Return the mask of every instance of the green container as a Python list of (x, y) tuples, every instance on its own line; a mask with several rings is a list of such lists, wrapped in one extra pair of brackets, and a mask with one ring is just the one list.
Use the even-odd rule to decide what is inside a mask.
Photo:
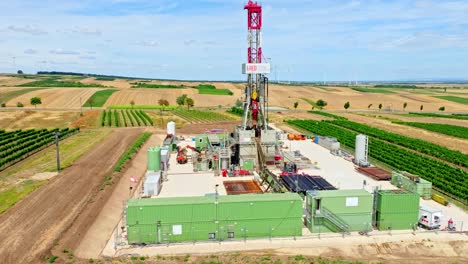
[(206, 148), (208, 144), (208, 139), (207, 135), (197, 135), (195, 138), (195, 148), (200, 150)]
[(415, 193), (405, 190), (387, 190), (383, 191), (379, 191), (377, 197), (376, 225), (379, 230), (398, 230), (413, 229), (417, 224), (419, 217), (419, 195)]
[(372, 194), (364, 190), (360, 189), (358, 190), (335, 190), (308, 192), (306, 198), (306, 220), (309, 230), (314, 233), (331, 232), (356, 231), (366, 231), (372, 229), (372, 219), (373, 199)]
[(404, 188), (404, 189), (409, 191), (418, 193), (421, 197), (422, 198), (427, 200), (432, 198), (432, 183), (419, 177), (419, 182), (415, 182), (405, 175), (409, 174), (405, 172), (398, 173), (400, 172), (393, 172), (392, 175), (391, 183), (399, 188)]
[(268, 194), (252, 194), (229, 196), (178, 197), (173, 198), (129, 199), (126, 217), (129, 243), (162, 243), (195, 241), (236, 239), (285, 236), (300, 236), (302, 232), (302, 200), (299, 195), (292, 193), (272, 193)]
[(243, 161), (243, 165), (242, 166), (244, 170), (253, 171), (254, 169), (254, 160), (252, 159), (247, 159)]
[(147, 166), (147, 170), (152, 171), (157, 171), (161, 170), (161, 149), (157, 146), (153, 148), (149, 148), (147, 152), (148, 157)]

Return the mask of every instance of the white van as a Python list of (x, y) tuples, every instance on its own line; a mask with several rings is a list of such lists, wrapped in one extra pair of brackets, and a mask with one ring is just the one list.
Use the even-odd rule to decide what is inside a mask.
[(419, 211), (419, 220), (418, 225), (424, 228), (429, 229), (439, 229), (442, 222), (442, 210), (436, 209), (427, 206), (421, 205)]

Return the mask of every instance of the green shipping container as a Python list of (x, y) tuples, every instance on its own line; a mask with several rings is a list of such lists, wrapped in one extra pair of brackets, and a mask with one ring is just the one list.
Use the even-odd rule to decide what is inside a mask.
[(147, 170), (152, 171), (157, 171), (161, 170), (160, 165), (161, 167), (161, 150), (159, 147), (155, 147), (153, 148), (149, 148), (147, 151), (147, 158), (148, 156), (147, 165)]
[[(410, 174), (406, 172), (393, 172), (392, 175), (391, 183), (399, 188), (404, 188), (404, 189), (409, 191), (418, 193), (421, 197), (422, 198), (427, 200), (432, 198), (432, 183), (419, 177)], [(408, 175), (419, 178), (419, 182), (416, 182), (410, 179), (410, 177), (404, 175)]]
[(197, 135), (195, 138), (195, 148), (199, 150), (207, 147), (208, 143), (208, 139), (207, 135)]
[(302, 200), (298, 194), (290, 193), (252, 194), (229, 196), (221, 196), (217, 198), (213, 196), (142, 199), (129, 199), (128, 204), (126, 218), (129, 243), (166, 243), (192, 241), (236, 239), (287, 236), (300, 236), (302, 232)]
[(376, 225), (379, 230), (398, 230), (413, 229), (417, 224), (419, 217), (419, 195), (407, 190), (386, 190), (384, 191), (379, 191), (377, 195)]
[(244, 170), (253, 171), (254, 169), (254, 160), (252, 159), (247, 159), (243, 161), (243, 166), (242, 166)]
[(372, 194), (364, 190), (360, 189), (358, 190), (334, 190), (324, 191), (308, 192), (306, 198), (306, 206), (307, 216), (306, 220), (309, 230), (314, 233), (333, 232), (367, 231), (372, 229), (372, 215), (373, 201)]

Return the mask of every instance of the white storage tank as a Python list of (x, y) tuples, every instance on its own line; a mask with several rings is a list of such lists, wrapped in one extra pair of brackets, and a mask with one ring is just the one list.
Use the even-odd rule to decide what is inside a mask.
[(159, 193), (161, 189), (162, 185), (161, 171), (157, 171), (153, 172), (152, 171), (148, 171), (145, 176), (145, 178), (143, 186), (143, 190), (144, 194), (143, 196), (148, 197), (157, 196)]
[(170, 135), (176, 136), (176, 123), (172, 121), (171, 121), (167, 123), (167, 134), (172, 134)]
[(356, 136), (355, 149), (355, 160), (356, 164), (366, 166), (369, 164), (368, 161), (368, 137), (365, 135), (359, 134)]

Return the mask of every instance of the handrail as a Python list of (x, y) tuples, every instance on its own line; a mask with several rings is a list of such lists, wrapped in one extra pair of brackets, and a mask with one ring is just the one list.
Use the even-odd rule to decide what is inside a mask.
[(348, 233), (349, 231), (349, 226), (345, 221), (335, 214), (328, 209), (322, 206), (320, 209), (320, 213), (315, 216), (317, 217), (321, 217), (325, 218), (331, 222), (336, 226), (342, 230), (344, 232)]

